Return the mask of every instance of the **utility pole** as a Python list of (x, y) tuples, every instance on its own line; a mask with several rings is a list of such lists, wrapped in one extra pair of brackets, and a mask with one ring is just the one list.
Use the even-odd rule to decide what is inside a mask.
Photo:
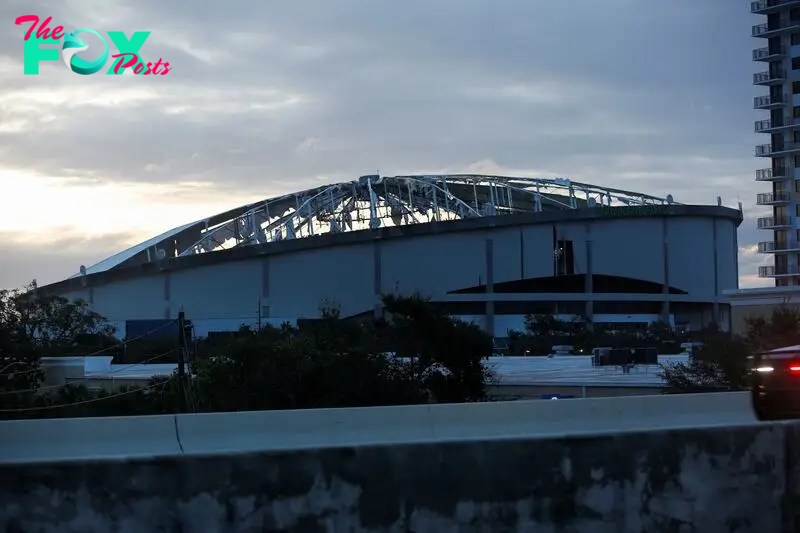
[(185, 385), (185, 356), (186, 352), (185, 325), (185, 315), (182, 309), (178, 314), (178, 335), (179, 357), (178, 372), (180, 401), (184, 402), (186, 398)]

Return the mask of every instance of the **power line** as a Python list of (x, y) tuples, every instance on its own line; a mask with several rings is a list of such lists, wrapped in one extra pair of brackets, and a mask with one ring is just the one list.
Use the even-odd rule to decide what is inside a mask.
[[(98, 376), (84, 376), (85, 377), (75, 378), (69, 382), (62, 384), (45, 386), (34, 388), (24, 389), (18, 390), (0, 391), (0, 396), (5, 395), (18, 394), (32, 392), (40, 392), (44, 390), (51, 390), (66, 387), (72, 385), (75, 381), (98, 379)], [(139, 363), (135, 363), (103, 374), (100, 376), (106, 376), (113, 375), (150, 362), (169, 354), (173, 352), (176, 348), (172, 348), (164, 353), (159, 354)]]
[(165, 388), (166, 386), (173, 378), (171, 376), (170, 378), (161, 383), (153, 384), (146, 387), (133, 389), (131, 390), (106, 396), (71, 403), (37, 407), (13, 409), (0, 409), (0, 413), (13, 413), (39, 411), (55, 409), (89, 404), (123, 396), (139, 392), (143, 392), (149, 390), (159, 387)]
[[(124, 348), (124, 347), (133, 342), (139, 340), (171, 325), (178, 321), (174, 319), (131, 339), (126, 339), (117, 345), (111, 346), (105, 348), (91, 353), (75, 357), (89, 357), (96, 356), (114, 349)], [(12, 377), (18, 375), (22, 375), (40, 371), (40, 368), (4, 374), (0, 374), (0, 376)]]

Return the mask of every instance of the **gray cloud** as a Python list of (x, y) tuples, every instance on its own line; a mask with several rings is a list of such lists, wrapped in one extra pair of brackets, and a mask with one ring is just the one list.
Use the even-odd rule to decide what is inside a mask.
[(0, 233), (0, 243), (2, 243), (2, 263), (0, 267), (0, 288), (20, 288), (35, 279), (41, 285), (58, 281), (77, 273), (82, 264), (91, 264), (120, 250), (121, 243), (131, 242), (131, 234), (113, 234), (92, 238), (84, 238), (68, 234), (51, 243), (34, 243), (19, 239), (18, 235), (7, 233)]
[(741, 199), (747, 214), (740, 241), (744, 247), (760, 238), (754, 230), (754, 193), (765, 188), (753, 182), (753, 169), (767, 165), (752, 158), (752, 145), (761, 141), (752, 131), (752, 99), (750, 50), (759, 44), (748, 36), (752, 19), (739, 3), (641, 0), (547, 2), (456, 0), (377, 2), (369, 0), (243, 2), (68, 1), (47, 8), (43, 2), (12, 0), (0, 7), (4, 21), (32, 12), (71, 29), (153, 31), (141, 52), (145, 60), (167, 59), (175, 68), (168, 75), (152, 77), (76, 76), (59, 64), (43, 64), (41, 76), (22, 76), (20, 28), (0, 36), (0, 166), (34, 170), (44, 176), (74, 176), (94, 179), (158, 182), (201, 180), (242, 191), (288, 191), (316, 185), (319, 178), (348, 179), (377, 170), (388, 174), (477, 168), (487, 161), (497, 167), (571, 178), (659, 195), (670, 193), (686, 203), (713, 203), (718, 194), (731, 206)]

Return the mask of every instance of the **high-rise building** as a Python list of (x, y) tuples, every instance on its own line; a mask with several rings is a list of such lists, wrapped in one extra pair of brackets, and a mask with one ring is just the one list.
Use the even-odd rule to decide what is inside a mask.
[(758, 277), (775, 279), (776, 286), (800, 286), (800, 229), (794, 222), (800, 219), (800, 0), (760, 0), (751, 2), (751, 13), (766, 16), (766, 22), (752, 26), (752, 36), (766, 41), (766, 46), (753, 50), (753, 60), (766, 65), (767, 69), (753, 75), (753, 83), (768, 90), (768, 94), (755, 97), (754, 108), (769, 111), (769, 119), (755, 121), (755, 131), (770, 135), (769, 143), (755, 146), (755, 156), (764, 158), (771, 163), (756, 171), (755, 181), (770, 183), (772, 191), (757, 195), (756, 204), (772, 207), (772, 215), (758, 219), (758, 228), (771, 231), (773, 238), (758, 243), (758, 251), (774, 256), (774, 265), (759, 267)]

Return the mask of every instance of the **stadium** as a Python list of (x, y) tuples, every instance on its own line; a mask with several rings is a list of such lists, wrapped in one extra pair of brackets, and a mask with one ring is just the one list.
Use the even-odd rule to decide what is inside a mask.
[(171, 230), (92, 265), (67, 279), (41, 288), (45, 291), (84, 301), (124, 332), (127, 321), (174, 319), (182, 308), (199, 336), (238, 329), (242, 324), (255, 326), (318, 318), (322, 308), (335, 306), (345, 318), (381, 315), (381, 294), (419, 294), (444, 307), (451, 315), (479, 323), (496, 337), (506, 337), (508, 330), (523, 328), (525, 314), (548, 314), (628, 327), (663, 320), (678, 328), (697, 329), (714, 322), (728, 328), (731, 310), (722, 290), (738, 288), (737, 229), (742, 220), (742, 211), (717, 205), (686, 205), (662, 198), (568, 180), (474, 175), (369, 176), (349, 182), (329, 185), (251, 203)]

